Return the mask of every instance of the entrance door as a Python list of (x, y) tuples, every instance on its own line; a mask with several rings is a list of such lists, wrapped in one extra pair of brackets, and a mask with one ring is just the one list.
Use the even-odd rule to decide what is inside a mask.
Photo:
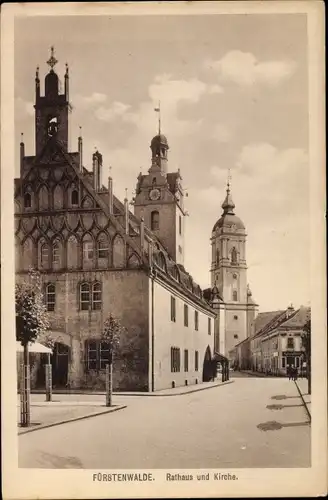
[(56, 342), (54, 347), (52, 359), (52, 373), (53, 387), (66, 387), (68, 380), (68, 369), (70, 349), (67, 345), (57, 342)]
[(208, 346), (205, 353), (203, 367), (203, 380), (204, 382), (209, 381), (213, 378), (213, 363), (211, 357), (211, 351), (209, 346)]

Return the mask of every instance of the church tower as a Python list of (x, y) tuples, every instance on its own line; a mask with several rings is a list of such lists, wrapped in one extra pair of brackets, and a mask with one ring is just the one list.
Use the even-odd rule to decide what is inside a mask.
[(64, 93), (60, 93), (58, 76), (53, 69), (58, 62), (54, 55), (54, 48), (51, 46), (51, 55), (47, 63), (50, 67), (50, 71), (45, 78), (45, 87), (44, 96), (41, 96), (39, 73), (39, 68), (37, 66), (35, 82), (35, 135), (36, 156), (40, 153), (50, 138), (56, 138), (66, 152), (68, 149), (68, 126), (69, 98), (69, 80), (68, 65), (66, 64), (65, 80), (64, 87)]
[[(212, 248), (211, 283), (211, 287), (217, 289), (220, 297), (225, 305), (225, 319), (224, 323), (225, 333), (225, 355), (229, 357), (229, 351), (237, 344), (250, 335), (250, 325), (255, 316), (255, 310), (257, 306), (251, 297), (247, 282), (246, 245), (246, 230), (244, 225), (240, 218), (235, 215), (235, 205), (232, 199), (229, 181), (226, 190), (226, 196), (222, 205), (223, 213), (213, 228), (211, 240)], [(221, 337), (223, 332), (219, 332)]]
[(167, 250), (172, 259), (179, 264), (184, 265), (184, 237), (185, 215), (183, 203), (183, 192), (180, 172), (168, 172), (168, 160), (167, 155), (169, 148), (167, 138), (161, 133), (159, 128), (159, 133), (152, 140), (150, 146), (152, 156), (151, 159), (151, 166), (146, 175), (139, 174), (136, 189), (136, 195), (134, 201), (134, 213), (139, 218), (143, 217), (147, 227), (153, 231)]

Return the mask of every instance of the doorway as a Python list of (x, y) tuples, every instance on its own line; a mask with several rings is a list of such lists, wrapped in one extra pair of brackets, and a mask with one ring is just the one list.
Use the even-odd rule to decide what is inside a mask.
[(53, 387), (66, 387), (68, 382), (68, 370), (70, 354), (70, 347), (60, 342), (56, 342), (54, 346), (52, 358), (52, 379)]
[(213, 365), (210, 347), (208, 346), (205, 353), (203, 365), (203, 382), (206, 382), (212, 380), (213, 376)]

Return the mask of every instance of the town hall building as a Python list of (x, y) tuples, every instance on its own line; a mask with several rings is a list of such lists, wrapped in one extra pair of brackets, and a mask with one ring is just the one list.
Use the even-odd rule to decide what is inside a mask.
[[(249, 335), (249, 327), (258, 309), (247, 286), (245, 248), (246, 234), (244, 225), (235, 214), (229, 184), (221, 218), (212, 229), (212, 247), (211, 287), (203, 291), (184, 267), (185, 245), (185, 224), (184, 193), (180, 171), (169, 171), (167, 138), (160, 131), (150, 142), (151, 155), (149, 171), (138, 176), (132, 214), (127, 198), (121, 201), (114, 194), (115, 179), (109, 177), (103, 185), (103, 158), (98, 150), (92, 156), (92, 168), (88, 170), (83, 155), (83, 138), (79, 136), (77, 151), (70, 151), (68, 142), (69, 98), (69, 69), (66, 64), (63, 94), (59, 90), (59, 78), (54, 69), (56, 62), (53, 49), (48, 63), (50, 70), (45, 77), (43, 94), (37, 67), (35, 82), (35, 155), (26, 156), (23, 138), (20, 145), (20, 175), (15, 181), (15, 224), (16, 282), (28, 281), (30, 268), (37, 269), (40, 273), (50, 324), (50, 335), (55, 343), (52, 358), (54, 386), (70, 388), (103, 388), (109, 346), (102, 338), (103, 326), (110, 313), (119, 320), (124, 328), (119, 347), (114, 356), (114, 390), (154, 391), (166, 388), (200, 383), (212, 379), (217, 361), (224, 362), (234, 346)], [(43, 360), (36, 357), (32, 368), (32, 387), (44, 384)]]

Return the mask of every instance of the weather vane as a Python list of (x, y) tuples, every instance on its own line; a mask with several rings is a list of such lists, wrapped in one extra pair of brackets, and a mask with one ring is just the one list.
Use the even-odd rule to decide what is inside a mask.
[(51, 68), (52, 71), (54, 67), (57, 63), (59, 61), (55, 58), (54, 53), (54, 46), (51, 46), (51, 55), (47, 63)]
[(160, 136), (161, 132), (161, 116), (160, 101), (159, 101), (158, 105), (159, 106), (154, 108), (154, 111), (158, 113), (158, 133)]

